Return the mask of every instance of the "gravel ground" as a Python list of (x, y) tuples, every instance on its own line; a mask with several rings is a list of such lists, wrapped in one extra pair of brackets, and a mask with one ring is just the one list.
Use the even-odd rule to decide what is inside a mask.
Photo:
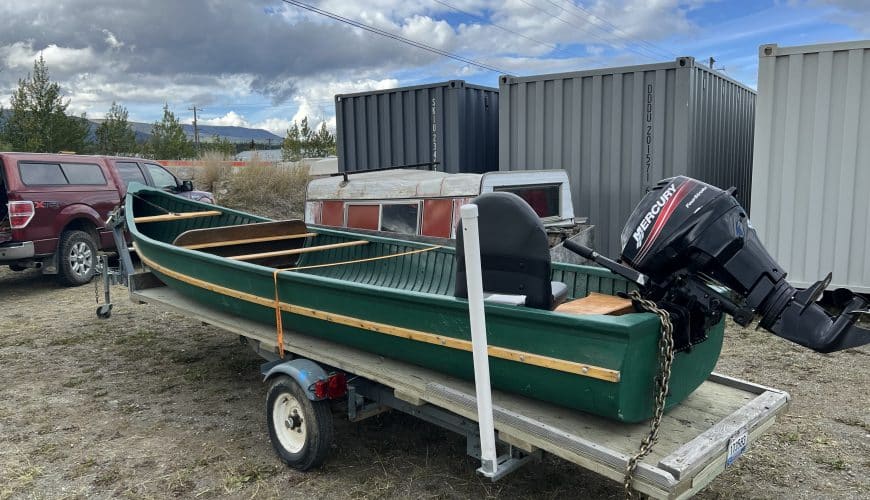
[[(283, 467), (268, 443), (264, 411), (265, 388), (258, 375), (260, 359), (233, 337), (219, 330), (155, 308), (129, 303), (119, 288), (113, 318), (101, 321), (94, 316), (94, 287), (64, 288), (35, 271), (15, 273), (3, 267), (0, 271), (0, 498), (127, 497), (217, 497), (246, 498), (287, 496), (295, 498), (621, 498), (621, 486), (551, 456), (493, 485), (475, 475), (476, 462), (465, 457), (465, 442), (460, 437), (401, 414), (387, 414), (354, 424), (345, 421), (336, 407), (336, 442), (328, 463), (319, 471), (302, 473)], [(870, 489), (870, 348), (853, 349), (830, 355), (813, 354), (763, 332), (730, 326), (717, 371), (791, 392), (793, 401), (787, 413), (742, 457), (698, 496), (702, 498), (869, 498)]]

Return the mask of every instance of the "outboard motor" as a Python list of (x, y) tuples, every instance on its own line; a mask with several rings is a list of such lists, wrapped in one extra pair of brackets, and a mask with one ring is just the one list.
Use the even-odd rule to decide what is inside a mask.
[(675, 334), (682, 332), (676, 344), (684, 349), (703, 339), (703, 328), (719, 321), (723, 312), (731, 315), (738, 324), (746, 327), (756, 316), (760, 317), (759, 326), (783, 338), (820, 352), (831, 352), (870, 343), (870, 331), (855, 324), (860, 315), (867, 312), (867, 301), (845, 289), (836, 290), (831, 295), (839, 314), (831, 315), (817, 301), (830, 283), (831, 275), (800, 292), (786, 281), (786, 273), (763, 247), (744, 210), (733, 197), (734, 188), (725, 191), (691, 178), (680, 176), (661, 181), (642, 199), (630, 217), (621, 235), (622, 251), (620, 264), (576, 244), (565, 246), (637, 283), (642, 296), (658, 303), (675, 317)]

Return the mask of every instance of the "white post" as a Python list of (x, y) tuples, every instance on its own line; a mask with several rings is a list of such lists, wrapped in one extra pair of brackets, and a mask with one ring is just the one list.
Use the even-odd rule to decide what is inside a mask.
[(473, 204), (465, 204), (460, 209), (462, 222), (470, 324), (471, 328), (475, 382), (481, 451), (481, 467), (478, 471), (488, 477), (493, 477), (497, 469), (497, 460), (492, 406), (487, 339), (483, 295), (478, 224), (478, 206)]

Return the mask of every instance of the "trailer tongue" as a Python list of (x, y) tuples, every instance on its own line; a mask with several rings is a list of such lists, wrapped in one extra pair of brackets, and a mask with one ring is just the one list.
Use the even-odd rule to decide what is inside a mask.
[(829, 304), (840, 311), (832, 316), (818, 302), (830, 281), (830, 276), (799, 292), (786, 281), (786, 273), (763, 247), (744, 210), (733, 197), (733, 189), (725, 191), (693, 179), (680, 176), (663, 180), (640, 201), (623, 230), (621, 260), (625, 265), (617, 263), (586, 248), (569, 242), (565, 246), (639, 284), (643, 297), (654, 301), (669, 312), (674, 324), (674, 334), (677, 349), (688, 349), (703, 338), (705, 327), (718, 322), (724, 312), (745, 327), (756, 317), (760, 317), (759, 326), (783, 338), (820, 352), (833, 352), (870, 343), (870, 330), (857, 326), (856, 321), (867, 312), (867, 301), (845, 289), (839, 289), (830, 294)]

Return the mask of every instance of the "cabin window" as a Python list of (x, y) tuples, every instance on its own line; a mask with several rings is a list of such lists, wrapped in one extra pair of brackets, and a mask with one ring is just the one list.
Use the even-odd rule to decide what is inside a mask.
[(127, 186), (131, 182), (138, 182), (142, 184), (147, 184), (146, 180), (137, 163), (133, 162), (117, 162), (116, 165), (119, 175)]
[(380, 230), (404, 234), (418, 234), (419, 208), (419, 203), (413, 203), (411, 204), (383, 204), (381, 208), (381, 213)]
[(428, 199), (423, 201), (422, 229), (421, 234), (427, 236), (450, 238), (452, 232), (453, 210), (453, 201), (450, 199)]
[(324, 225), (341, 227), (345, 225), (344, 208), (344, 202), (340, 201), (325, 201), (322, 203), (321, 218), (321, 223)]
[(175, 176), (161, 166), (146, 163), (145, 166), (152, 179), (154, 186), (162, 189), (171, 188), (178, 188), (178, 182)]
[(507, 186), (497, 187), (493, 190), (513, 193), (519, 196), (529, 204), (540, 218), (544, 219), (560, 217), (560, 198), (561, 186), (557, 184), (551, 185), (521, 186)]
[(99, 165), (81, 163), (65, 163), (19, 162), (19, 172), (23, 183), (28, 186), (39, 185), (106, 185), (106, 180)]
[(366, 229), (371, 230), (378, 230), (379, 226), (379, 215), (380, 209), (379, 205), (370, 204), (366, 205), (362, 204), (347, 204), (347, 222), (346, 226), (350, 228)]
[(97, 164), (74, 163), (62, 163), (61, 167), (70, 184), (79, 185), (106, 185), (106, 180), (101, 168)]

